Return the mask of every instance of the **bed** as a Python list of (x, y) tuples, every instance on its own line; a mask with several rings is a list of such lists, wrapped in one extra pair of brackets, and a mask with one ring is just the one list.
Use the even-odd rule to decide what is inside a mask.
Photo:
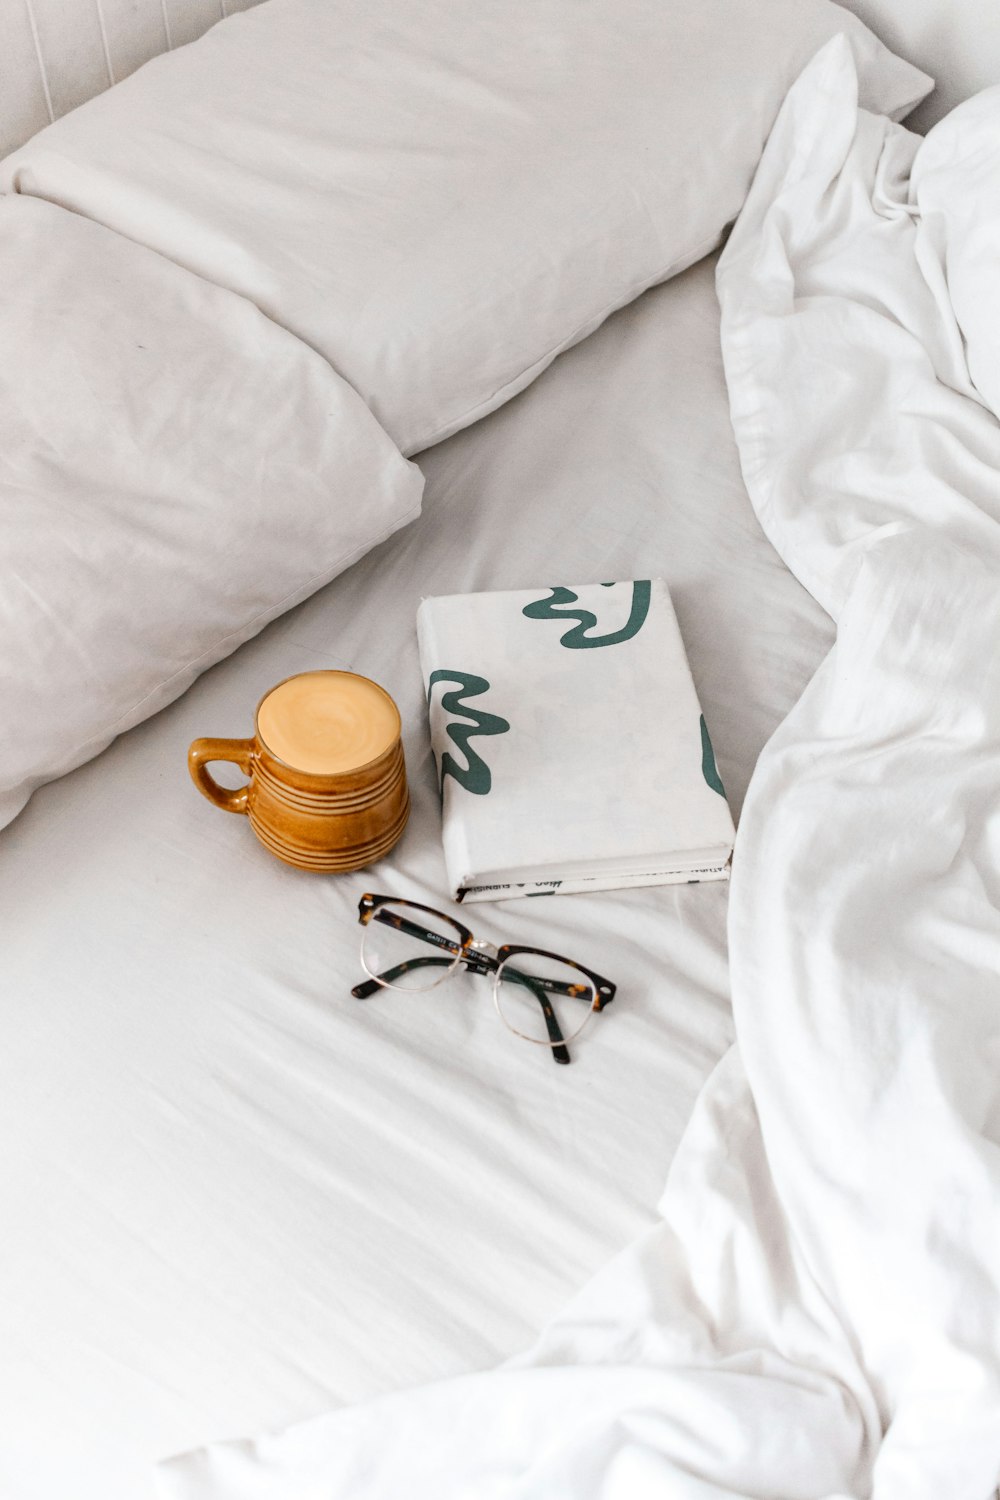
[[(964, 313), (986, 295), (963, 260), (953, 137), (928, 153), (887, 117), (908, 113), (927, 86), (838, 25), (797, 38), (752, 114), (758, 134), (704, 222), (674, 242), (629, 180), (592, 238), (604, 282), (588, 287), (564, 223), (532, 236), (558, 263), (544, 299), (516, 284), (515, 256), (489, 262), (498, 300), (454, 305), (486, 326), (471, 360), (441, 359), (435, 296), (463, 275), (463, 223), (451, 198), (453, 260), (434, 261), (426, 316), (410, 319), (399, 254), (355, 317), (331, 313), (331, 287), (286, 274), (306, 245), (280, 204), (265, 253), (252, 227), (190, 171), (207, 128), (196, 104), (179, 177), (169, 184), (147, 148), (175, 72), (146, 73), (12, 152), (0, 169), (8, 207), (33, 217), (5, 242), (24, 258), (65, 241), (121, 278), (84, 327), (63, 295), (57, 323), (17, 323), (89, 357), (121, 304), (107, 347), (124, 350), (141, 317), (194, 330), (165, 356), (168, 441), (189, 405), (190, 361), (203, 358), (194, 470), (154, 428), (117, 443), (103, 393), (90, 412), (124, 500), (99, 512), (122, 529), (153, 449), (165, 494), (199, 480), (195, 504), (220, 506), (189, 544), (190, 514), (173, 505), (160, 553), (118, 584), (139, 648), (112, 654), (131, 699), (94, 662), (122, 633), (122, 615), (79, 608), (72, 625), (90, 644), (30, 721), (54, 722), (48, 759), (10, 779), (1, 837), (3, 1182), (0, 1491), (14, 1500), (331, 1496), (951, 1495), (986, 1500), (1000, 1479), (996, 1124), (995, 593), (999, 457), (990, 348)], [(472, 977), (421, 1001), (358, 1003), (358, 898), (369, 890), (445, 905), (439, 792), (413, 625), (420, 599), (436, 594), (654, 575), (667, 579), (739, 835), (732, 882), (485, 903), (470, 909), (477, 936), (554, 947), (613, 977), (619, 994), (564, 1069), (507, 1035)], [(329, 878), (287, 868), (194, 793), (184, 755), (197, 735), (245, 735), (254, 704), (272, 683), (315, 666), (349, 667), (382, 682), (400, 706), (413, 813), (401, 843), (372, 869)], [(310, 9), (272, 0), (188, 49), (214, 77), (223, 42)], [(235, 178), (271, 147), (230, 112), (222, 167)], [(178, 644), (176, 619), (203, 598), (204, 633)], [(503, 331), (514, 307), (545, 333), (537, 347)], [(72, 388), (46, 375), (36, 400), (50, 416)], [(49, 565), (61, 588), (78, 588), (76, 533), (70, 559)], [(356, 307), (365, 254), (337, 270)], [(996, 115), (986, 112), (955, 139), (988, 143)], [(59, 517), (95, 480), (87, 473), (59, 492)], [(505, 183), (500, 209), (542, 211)], [(902, 407), (915, 425), (880, 433), (879, 419)], [(10, 482), (12, 535), (31, 539)], [(203, 353), (203, 327), (226, 331), (218, 356)], [(78, 708), (72, 683), (82, 672), (97, 684)], [(332, 514), (326, 500), (336, 475), (348, 501)], [(221, 442), (252, 459), (212, 464)], [(948, 285), (932, 270), (946, 246)]]

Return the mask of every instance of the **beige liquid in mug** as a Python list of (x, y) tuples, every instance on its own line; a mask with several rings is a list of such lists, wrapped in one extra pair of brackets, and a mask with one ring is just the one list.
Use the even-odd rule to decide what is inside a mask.
[(367, 765), (390, 748), (401, 729), (398, 712), (386, 692), (367, 679), (345, 672), (331, 670), (300, 674), (278, 685), (262, 700), (257, 713), (257, 734), (271, 752), (287, 766), (310, 774), (337, 774)]

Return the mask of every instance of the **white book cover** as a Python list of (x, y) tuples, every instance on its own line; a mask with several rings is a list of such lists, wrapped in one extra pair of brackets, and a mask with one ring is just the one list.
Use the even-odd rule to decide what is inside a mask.
[(492, 900), (524, 895), (727, 878), (735, 831), (667, 588), (663, 580), (639, 581), (425, 598), (417, 616), (419, 648), (442, 798), (444, 852), (452, 894), (459, 900)]

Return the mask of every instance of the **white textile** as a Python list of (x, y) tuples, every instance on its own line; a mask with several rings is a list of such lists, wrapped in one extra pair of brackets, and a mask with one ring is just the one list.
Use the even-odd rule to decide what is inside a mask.
[(671, 1172), (658, 1226), (596, 1279), (526, 1358), (501, 1371), (394, 1397), (295, 1427), (283, 1436), (208, 1450), (164, 1469), (160, 1491), (174, 1500), (289, 1500), (294, 1497), (574, 1500), (869, 1497), (873, 1500), (984, 1500), (1000, 1474), (1000, 995), (1000, 820), (995, 773), (1000, 756), (999, 426), (972, 392), (907, 177), (919, 141), (856, 107), (855, 74), (843, 43), (830, 44), (791, 92), (719, 271), (724, 343), (737, 434), (752, 495), (773, 541), (838, 619), (837, 645), (763, 755), (744, 806), (731, 885), (730, 944), (738, 1044), (707, 1085)]
[[(358, 895), (372, 888), (447, 907), (439, 801), (413, 622), (422, 595), (514, 587), (541, 577), (556, 548), (572, 578), (665, 574), (730, 800), (738, 810), (761, 747), (794, 702), (833, 638), (829, 620), (763, 538), (742, 483), (725, 393), (712, 259), (645, 295), (560, 359), (519, 399), (420, 458), (427, 483), (423, 516), (198, 679), (184, 695), (79, 769), (41, 788), (0, 840), (0, 1135), (12, 1148), (0, 1155), (0, 1411), (0, 1495), (7, 1500), (145, 1500), (156, 1459), (440, 1377), (491, 1367), (526, 1346), (579, 1286), (650, 1222), (664, 1173), (704, 1080), (731, 1040), (725, 924), (728, 883), (552, 897), (474, 913), (477, 937), (555, 948), (613, 978), (619, 994), (561, 1068), (501, 1026), (483, 978), (455, 976), (416, 1017), (405, 995), (358, 1003)], [(400, 844), (376, 868), (341, 878), (295, 871), (268, 854), (244, 820), (212, 809), (190, 783), (185, 749), (196, 734), (246, 735), (257, 700), (279, 679), (317, 666), (352, 667), (386, 686), (402, 713), (412, 815)]]
[(399, 454), (358, 396), (317, 354), (241, 299), (79, 215), (27, 196), (0, 196), (0, 259), (6, 284), (19, 292), (0, 299), (0, 831), (20, 812), (34, 789), (96, 755), (120, 734), (179, 696), (204, 671), (419, 513), (422, 478)]
[(219, 24), (192, 45), (164, 55), (46, 129), (0, 164), (0, 189), (41, 197), (101, 222), (217, 285), (238, 293), (325, 358), (356, 390), (403, 452), (420, 451), (501, 405), (616, 309), (712, 250), (738, 210), (784, 91), (814, 49), (836, 32), (850, 37), (870, 107), (905, 113), (927, 94), (931, 80), (887, 50), (858, 19), (826, 0), (701, 0), (692, 8), (649, 0), (421, 0), (379, 0), (274, 0)]

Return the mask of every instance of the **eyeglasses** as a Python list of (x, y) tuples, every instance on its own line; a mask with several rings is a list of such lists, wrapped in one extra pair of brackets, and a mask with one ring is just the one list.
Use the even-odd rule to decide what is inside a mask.
[(361, 949), (361, 964), (370, 978), (354, 987), (351, 994), (358, 999), (369, 999), (380, 987), (416, 992), (431, 990), (463, 967), (469, 973), (492, 976), (494, 1002), (500, 1018), (515, 1035), (527, 1041), (550, 1048), (556, 1063), (567, 1064), (571, 1061), (567, 1043), (576, 1039), (593, 1016), (613, 1001), (617, 986), (574, 961), (537, 948), (509, 944), (498, 947), (476, 940), (470, 930), (434, 908), (390, 896), (365, 893), (359, 901), (359, 921), (364, 928)]

